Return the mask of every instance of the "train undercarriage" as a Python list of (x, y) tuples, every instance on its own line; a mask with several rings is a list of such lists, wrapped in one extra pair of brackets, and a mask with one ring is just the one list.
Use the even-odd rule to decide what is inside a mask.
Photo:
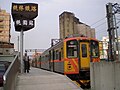
[(68, 77), (73, 81), (77, 83), (77, 86), (78, 84), (81, 88), (85, 89), (89, 89), (90, 87), (90, 72), (88, 71), (80, 71), (80, 73), (78, 74), (71, 74), (70, 76), (70, 74), (66, 76)]

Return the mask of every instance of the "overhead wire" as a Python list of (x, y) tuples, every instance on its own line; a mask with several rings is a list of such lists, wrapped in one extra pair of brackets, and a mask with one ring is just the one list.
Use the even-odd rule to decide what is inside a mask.
[[(106, 26), (107, 22), (103, 20), (106, 20), (107, 18), (105, 17), (102, 18), (89, 26), (95, 26), (94, 28), (99, 28), (99, 27), (104, 25)], [(97, 32), (96, 33), (99, 31), (99, 33), (103, 33), (103, 30), (105, 30), (105, 29), (101, 29), (100, 31), (99, 29), (96, 29)], [(117, 22), (118, 25), (120, 23), (120, 21)], [(117, 20), (120, 20), (119, 18), (116, 18)], [(100, 23), (101, 22), (104, 21), (103, 23)], [(107, 32), (107, 29), (106, 32)], [(98, 25), (96, 26), (96, 25)], [(99, 23), (99, 24), (98, 23)], [(106, 24), (105, 23), (106, 23)]]
[[(93, 28), (97, 28), (101, 26), (104, 25), (106, 26), (107, 23), (105, 20), (103, 23), (97, 24), (100, 22), (108, 18), (104, 17), (103, 18), (99, 20), (92, 24), (90, 25), (92, 26), (96, 26)], [(120, 22), (120, 19), (118, 15), (116, 18), (117, 22), (116, 24), (117, 26)], [(100, 34), (102, 32), (103, 34), (103, 30), (104, 30), (106, 29), (102, 29), (100, 30), (99, 31)], [(98, 29), (96, 29), (97, 33), (96, 31), (97, 34), (98, 32)], [(97, 25), (97, 26), (94, 25), (98, 24)], [(106, 31), (107, 31), (108, 30), (106, 30)], [(105, 23), (106, 23), (106, 24), (105, 24)]]
[(107, 17), (105, 17), (101, 19), (90, 25), (92, 26), (105, 19)]
[[(92, 26), (100, 22), (105, 19), (107, 18), (105, 17), (101, 19), (90, 25)], [(105, 24), (106, 22), (106, 21), (94, 27), (95, 28), (97, 28)], [(119, 24), (120, 22), (120, 21), (119, 21), (115, 24)], [(119, 18), (117, 18), (115, 19), (120, 20)]]
[(120, 20), (120, 18), (115, 18), (118, 20)]
[[(106, 19), (106, 17), (101, 18), (100, 20), (97, 21), (95, 23), (91, 24), (91, 26), (95, 26), (94, 28), (97, 28), (103, 25), (107, 22), (105, 21), (103, 23), (100, 23), (102, 21)], [(100, 23), (99, 25), (98, 23)], [(96, 24), (97, 26), (95, 26)], [(97, 25), (98, 24), (98, 25)]]
[(119, 20), (116, 24), (119, 24), (120, 22)]
[[(93, 26), (94, 26), (94, 27), (96, 31), (96, 35), (99, 33), (99, 35), (107, 35), (107, 33), (106, 26), (105, 22), (106, 24), (106, 17), (104, 17), (94, 23), (90, 25)], [(98, 28), (101, 26), (105, 28), (104, 29), (100, 29), (100, 31)], [(105, 32), (106, 32), (106, 33), (102, 33)], [(96, 36), (96, 37), (97, 37), (98, 36)], [(97, 28), (97, 29), (96, 29), (96, 28)], [(106, 30), (106, 31), (105, 31), (105, 30)]]
[(97, 28), (105, 24), (107, 22), (104, 22), (99, 25), (94, 28)]

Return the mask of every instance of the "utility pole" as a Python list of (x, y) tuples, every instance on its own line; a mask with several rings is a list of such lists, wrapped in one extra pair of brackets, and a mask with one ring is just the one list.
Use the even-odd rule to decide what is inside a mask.
[(107, 17), (108, 27), (109, 40), (108, 47), (108, 60), (115, 61), (117, 58), (116, 50), (117, 52), (118, 50), (118, 61), (119, 59), (119, 55), (118, 42), (118, 38), (117, 29), (115, 15), (116, 13), (120, 13), (120, 9), (119, 4), (115, 3), (117, 4), (108, 3), (106, 6)]
[(113, 61), (114, 59), (115, 61), (115, 57), (113, 56), (115, 56), (114, 47), (115, 38), (114, 35), (115, 37), (114, 28), (113, 18), (112, 7), (112, 3), (108, 3), (108, 5), (106, 5), (107, 16), (108, 28), (109, 39), (108, 48), (108, 59)]

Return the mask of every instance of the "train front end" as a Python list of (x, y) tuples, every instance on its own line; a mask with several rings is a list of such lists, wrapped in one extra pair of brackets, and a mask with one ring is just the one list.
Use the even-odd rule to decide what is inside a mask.
[(64, 43), (64, 74), (69, 75), (78, 74), (79, 72), (78, 59), (78, 41), (75, 39), (73, 39), (69, 38), (71, 39), (66, 39)]
[(77, 81), (82, 87), (90, 87), (90, 62), (99, 62), (100, 58), (99, 57), (99, 46), (98, 42), (99, 43), (96, 39), (92, 39), (85, 37), (80, 37), (76, 38), (69, 38), (64, 40), (64, 74), (65, 74), (70, 78), (73, 80)]

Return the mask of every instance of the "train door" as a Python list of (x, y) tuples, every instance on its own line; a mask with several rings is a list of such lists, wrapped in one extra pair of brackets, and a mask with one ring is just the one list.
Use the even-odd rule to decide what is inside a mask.
[(39, 68), (41, 68), (41, 59), (42, 57), (40, 55), (39, 62)]
[(54, 54), (54, 50), (52, 50), (51, 53), (51, 58), (50, 67), (51, 71), (54, 71), (54, 58), (55, 60), (54, 56), (55, 58)]
[(49, 70), (51, 70), (51, 51), (49, 51)]
[(80, 42), (80, 69), (86, 69), (90, 67), (90, 59), (89, 46), (89, 42)]

